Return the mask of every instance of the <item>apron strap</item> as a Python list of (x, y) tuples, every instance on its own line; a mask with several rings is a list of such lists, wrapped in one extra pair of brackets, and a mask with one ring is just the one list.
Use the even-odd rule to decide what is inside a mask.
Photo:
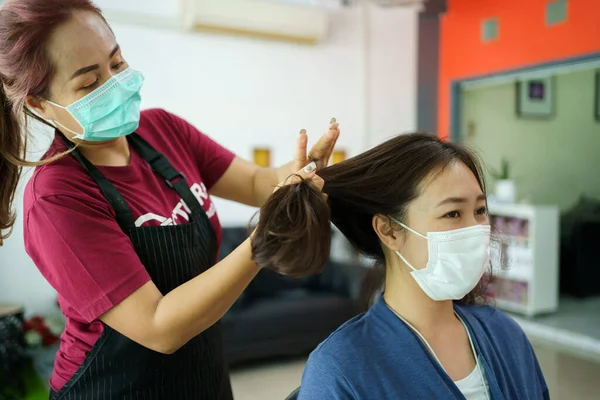
[(188, 184), (184, 175), (173, 167), (165, 155), (157, 151), (146, 141), (136, 133), (132, 133), (127, 138), (129, 142), (138, 154), (149, 164), (153, 171), (162, 177), (165, 181), (168, 187), (174, 190), (181, 198), (192, 214), (197, 211), (205, 213), (204, 209), (192, 192)]
[(104, 196), (116, 213), (116, 219), (120, 227), (126, 232), (130, 229), (135, 228), (135, 223), (131, 212), (123, 197), (109, 180), (90, 162), (79, 152), (72, 142), (67, 139), (61, 132), (57, 130), (67, 147), (72, 150), (71, 154), (84, 168), (98, 185)]

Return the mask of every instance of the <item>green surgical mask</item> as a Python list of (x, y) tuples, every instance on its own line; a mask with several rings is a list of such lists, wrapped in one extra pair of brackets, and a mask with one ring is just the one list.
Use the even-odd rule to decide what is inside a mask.
[(129, 68), (124, 71), (110, 78), (107, 82), (87, 95), (66, 107), (50, 101), (47, 102), (54, 106), (65, 109), (79, 124), (84, 132), (75, 132), (56, 121), (50, 121), (59, 126), (76, 135), (73, 138), (88, 141), (105, 141), (128, 135), (134, 132), (139, 127), (141, 98), (140, 92), (144, 79), (141, 73)]

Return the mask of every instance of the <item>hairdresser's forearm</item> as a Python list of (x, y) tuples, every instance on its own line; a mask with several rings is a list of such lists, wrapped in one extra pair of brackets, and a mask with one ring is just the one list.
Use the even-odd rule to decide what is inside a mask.
[(170, 343), (168, 347), (177, 349), (194, 337), (210, 327), (224, 315), (259, 271), (259, 267), (251, 261), (251, 250), (250, 239), (247, 239), (243, 244), (233, 251), (230, 255), (202, 274), (170, 292), (159, 301), (155, 313), (155, 324), (161, 332), (169, 332)]
[(275, 187), (289, 177), (292, 173), (292, 168), (293, 162), (290, 162), (278, 168), (260, 168), (256, 170), (253, 179), (253, 191), (255, 203), (254, 206), (261, 207), (271, 195)]

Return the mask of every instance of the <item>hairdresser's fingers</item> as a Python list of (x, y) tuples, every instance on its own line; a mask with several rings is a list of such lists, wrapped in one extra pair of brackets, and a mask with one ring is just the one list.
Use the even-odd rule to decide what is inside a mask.
[[(311, 182), (320, 190), (318, 191), (322, 191), (324, 186), (325, 181), (319, 176), (318, 175), (314, 175), (311, 179)], [(324, 194), (325, 198), (326, 197), (328, 196)]]
[[(335, 144), (336, 144), (341, 132), (339, 128), (339, 123), (338, 126), (336, 133), (335, 131), (335, 136), (333, 140), (333, 144), (330, 148), (329, 152), (327, 156), (323, 161), (324, 161), (325, 165), (323, 165), (323, 168), (327, 166), (331, 158), (333, 152), (335, 148)], [(336, 120), (334, 119), (333, 119), (334, 121)]]
[(322, 135), (318, 142), (314, 145), (309, 154), (314, 155), (314, 158), (318, 160), (317, 164), (319, 169), (326, 167), (328, 163), (336, 143), (337, 139), (339, 136), (339, 125), (334, 118), (333, 120), (332, 118), (329, 129)]
[(304, 179), (310, 179), (315, 176), (317, 167), (315, 162), (311, 162), (303, 168), (299, 170), (295, 173), (289, 176), (282, 182), (281, 182), (275, 187), (274, 192), (280, 188), (284, 186), (289, 185), (300, 182)]
[(319, 140), (311, 149), (309, 153), (310, 158), (317, 162), (317, 168), (319, 169), (323, 168), (328, 164), (329, 158), (332, 152), (338, 137), (339, 137), (339, 125), (334, 118), (332, 119), (328, 131), (323, 134)]
[(305, 167), (308, 163), (307, 156), (307, 149), (308, 139), (307, 134), (305, 129), (302, 129), (299, 134), (297, 139), (295, 151), (294, 155), (294, 159), (292, 171), (297, 171)]
[(290, 181), (290, 183), (295, 183), (299, 182), (304, 179), (310, 179), (314, 177), (316, 173), (317, 169), (317, 164), (313, 161), (312, 161), (306, 165), (302, 168), (298, 170), (295, 174), (291, 175), (286, 181)]
[(311, 182), (315, 187), (322, 191), (324, 185), (324, 181), (321, 177), (316, 174), (316, 163), (311, 162), (304, 168), (288, 178), (284, 184), (290, 184), (297, 183), (303, 180), (307, 180)]

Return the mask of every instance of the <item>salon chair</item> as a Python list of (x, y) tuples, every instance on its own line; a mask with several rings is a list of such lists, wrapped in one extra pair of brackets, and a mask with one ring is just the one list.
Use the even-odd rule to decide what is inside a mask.
[[(320, 343), (342, 324), (358, 313), (358, 297), (362, 276), (362, 268), (357, 265), (331, 261), (320, 275), (299, 279), (283, 276), (268, 270), (261, 270), (241, 296), (221, 320), (223, 335), (225, 356), (230, 366), (250, 362), (276, 357), (291, 357), (308, 355)], [(222, 259), (247, 238), (247, 229), (241, 228), (224, 228), (220, 254)]]
[(299, 387), (293, 391), (285, 400), (296, 400), (298, 397), (300, 391), (300, 387)]

